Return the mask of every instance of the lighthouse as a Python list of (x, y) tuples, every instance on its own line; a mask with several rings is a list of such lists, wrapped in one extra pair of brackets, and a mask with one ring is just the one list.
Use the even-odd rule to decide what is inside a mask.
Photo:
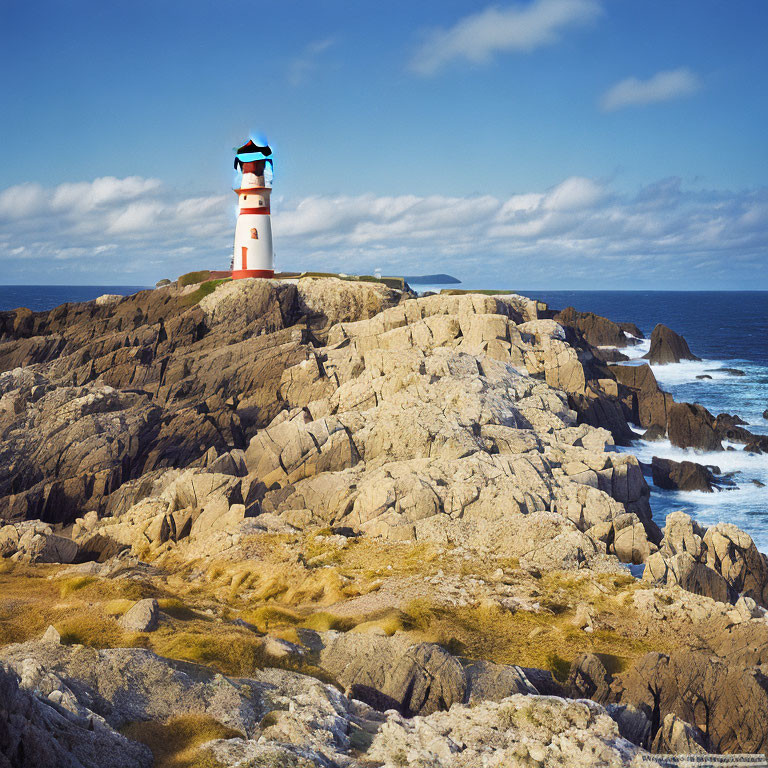
[[(270, 278), (274, 276), (274, 266), (270, 212), (271, 172), (273, 167), (272, 152), (269, 146), (260, 146), (250, 140), (245, 144), (237, 149), (234, 167), (242, 171), (239, 187), (234, 190), (238, 196), (238, 214), (235, 232), (232, 278)], [(269, 164), (269, 178), (264, 172)]]

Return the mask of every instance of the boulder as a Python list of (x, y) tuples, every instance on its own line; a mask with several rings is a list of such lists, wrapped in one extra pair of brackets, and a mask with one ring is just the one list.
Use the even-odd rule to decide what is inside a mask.
[(19, 561), (35, 563), (60, 563), (67, 564), (75, 562), (78, 558), (79, 550), (78, 544), (71, 539), (54, 533), (50, 526), (40, 520), (31, 520), (26, 522), (3, 526), (0, 530), (0, 555)]
[(668, 490), (696, 491), (713, 492), (714, 475), (708, 468), (694, 462), (687, 461), (679, 462), (654, 456), (651, 462), (653, 482), (657, 487)]
[(650, 351), (643, 356), (653, 364), (661, 364), (676, 363), (682, 360), (700, 360), (690, 350), (684, 338), (662, 324), (657, 324), (651, 335)]
[(402, 293), (381, 283), (347, 281), (335, 278), (320, 278), (306, 277), (299, 280), (297, 286), (297, 302), (299, 311), (307, 315), (319, 330), (326, 330), (336, 323), (345, 323), (368, 319), (399, 303), (401, 299)]
[(61, 636), (59, 632), (50, 624), (43, 634), (41, 638), (41, 642), (57, 644), (60, 644), (61, 640)]
[(359, 633), (305, 633), (301, 640), (312, 647), (317, 662), (341, 684), (352, 698), (358, 699), (380, 710), (395, 709), (408, 717), (448, 709), (455, 703), (502, 699), (514, 693), (538, 693), (520, 668), (479, 661), (464, 666), (454, 657), (439, 646), (428, 643), (413, 644), (405, 638)]
[(588, 698), (601, 703), (607, 702), (610, 697), (610, 688), (612, 677), (599, 657), (591, 653), (578, 656), (571, 664), (569, 675), (565, 686), (568, 696), (572, 698)]
[(159, 620), (159, 606), (157, 600), (153, 598), (148, 598), (137, 601), (119, 620), (119, 624), (127, 631), (134, 632), (149, 632), (153, 631), (157, 628)]
[(653, 741), (650, 752), (660, 754), (706, 754), (707, 752), (704, 746), (704, 737), (699, 729), (678, 717), (673, 713), (669, 713), (665, 717)]

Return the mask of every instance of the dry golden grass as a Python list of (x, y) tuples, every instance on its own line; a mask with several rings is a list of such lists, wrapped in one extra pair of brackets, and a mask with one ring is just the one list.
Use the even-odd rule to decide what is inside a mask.
[(244, 736), (241, 732), (223, 725), (211, 717), (202, 715), (186, 715), (173, 718), (163, 723), (150, 721), (129, 724), (121, 731), (125, 736), (148, 746), (154, 755), (154, 768), (220, 768), (221, 764), (208, 753), (201, 753), (199, 747), (203, 744), (214, 739), (225, 739)]
[[(414, 637), (442, 645), (458, 655), (501, 663), (550, 669), (560, 680), (566, 676), (571, 662), (579, 654), (590, 652), (602, 655), (614, 671), (619, 671), (640, 655), (669, 646), (669, 638), (649, 636), (641, 640), (634, 637), (634, 612), (627, 609), (627, 597), (637, 586), (633, 578), (608, 574), (585, 574), (558, 572), (549, 574), (541, 580), (541, 605), (547, 610), (540, 612), (519, 610), (512, 613), (494, 603), (460, 607), (438, 605), (426, 600), (415, 600), (405, 608), (406, 617), (402, 622)], [(607, 618), (611, 628), (598, 626), (593, 632), (587, 633), (573, 624), (576, 606), (579, 602), (588, 604), (598, 617)]]
[[(587, 651), (602, 654), (613, 670), (620, 670), (633, 659), (650, 650), (668, 650), (678, 641), (650, 628), (643, 641), (634, 638), (637, 616), (631, 597), (639, 585), (629, 576), (580, 572), (551, 572), (537, 579), (520, 570), (515, 559), (471, 558), (425, 544), (398, 544), (360, 537), (339, 548), (331, 538), (313, 532), (301, 535), (267, 534), (252, 538), (247, 560), (218, 562), (186, 560), (171, 550), (154, 561), (162, 574), (149, 582), (129, 579), (107, 580), (90, 576), (56, 578), (56, 566), (3, 565), (0, 569), (0, 645), (39, 637), (51, 623), (60, 631), (65, 642), (99, 647), (142, 646), (164, 656), (203, 664), (226, 674), (246, 676), (275, 660), (264, 658), (260, 638), (247, 628), (231, 625), (231, 619), (240, 617), (262, 631), (300, 644), (303, 629), (398, 633), (420, 640), (436, 642), (461, 656), (550, 669), (561, 678), (574, 657)], [(333, 609), (337, 603), (376, 590), (389, 579), (432, 576), (442, 570), (446, 576), (474, 574), (487, 580), (500, 567), (507, 583), (542, 604), (543, 612), (504, 610), (491, 601), (453, 608), (429, 598), (410, 602), (403, 610), (388, 608), (353, 615)], [(156, 596), (165, 617), (157, 631), (147, 634), (124, 633), (117, 620), (138, 598)], [(576, 628), (572, 621), (578, 604), (586, 603), (598, 617), (592, 634)], [(322, 677), (322, 672), (307, 667), (299, 670)]]

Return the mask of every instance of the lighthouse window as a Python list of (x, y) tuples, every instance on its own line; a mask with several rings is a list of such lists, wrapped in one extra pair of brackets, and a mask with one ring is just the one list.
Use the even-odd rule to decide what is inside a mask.
[(250, 232), (251, 234), (251, 239), (253, 239), (257, 240), (258, 238), (258, 233), (257, 228), (251, 228)]

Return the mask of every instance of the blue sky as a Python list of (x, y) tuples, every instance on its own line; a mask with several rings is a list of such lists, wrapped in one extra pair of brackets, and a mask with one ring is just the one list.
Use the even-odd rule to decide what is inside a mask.
[(150, 284), (196, 267), (227, 267), (234, 226), (232, 149), (255, 130), (268, 135), (276, 154), (273, 227), (278, 268), (394, 273), (449, 271), (470, 285), (529, 288), (768, 288), (768, 99), (766, 95), (768, 6), (763, 0), (530, 0), (492, 4), (437, 0), (352, 3), (328, 0), (268, 2), (106, 2), (0, 2), (0, 138), (0, 262), (6, 283)]

